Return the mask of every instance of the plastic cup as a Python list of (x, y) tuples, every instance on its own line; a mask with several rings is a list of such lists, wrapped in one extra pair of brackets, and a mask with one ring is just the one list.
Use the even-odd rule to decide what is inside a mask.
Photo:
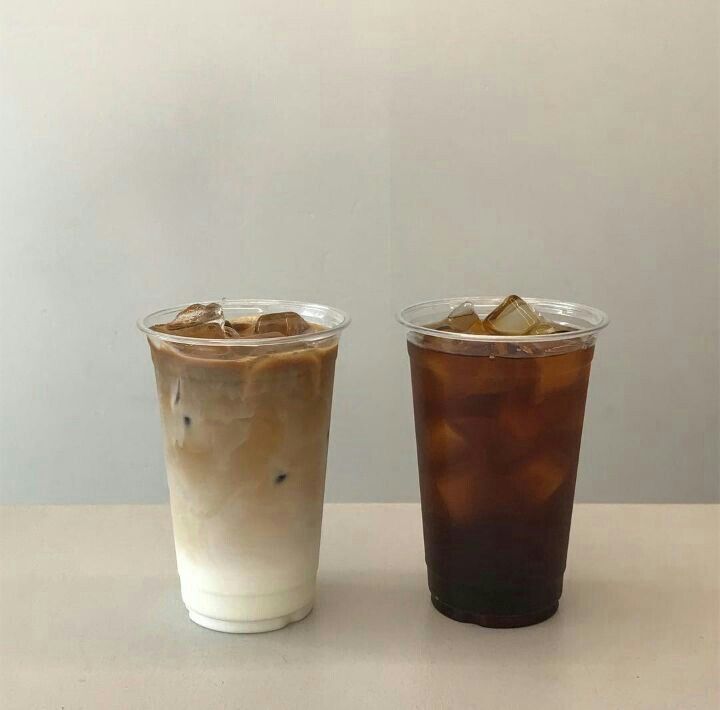
[(190, 338), (154, 331), (151, 326), (171, 321), (185, 305), (157, 311), (137, 323), (147, 336), (154, 365), (164, 434), (165, 452), (177, 562), (183, 598), (191, 619), (202, 626), (219, 631), (242, 633), (270, 631), (304, 618), (313, 607), (319, 550), (335, 361), (340, 334), (351, 320), (342, 311), (322, 305), (278, 300), (224, 300), (220, 301), (227, 320), (291, 310), (325, 329), (289, 337), (223, 340)]
[(525, 299), (541, 314), (573, 331), (537, 336), (476, 335), (433, 330), (424, 326), (444, 319), (453, 307), (469, 299), (482, 319), (503, 300), (479, 297), (430, 301), (408, 307), (399, 314), (399, 321), (406, 327), (411, 370), (426, 562), (432, 603), (441, 613), (455, 620), (496, 628), (528, 626), (554, 615), (562, 592), (589, 374), (598, 332), (609, 323), (605, 313), (587, 306), (542, 299)]

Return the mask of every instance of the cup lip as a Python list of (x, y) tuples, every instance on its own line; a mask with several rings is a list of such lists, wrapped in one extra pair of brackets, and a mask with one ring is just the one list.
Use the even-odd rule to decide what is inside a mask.
[(426, 326), (413, 323), (408, 317), (412, 311), (431, 306), (446, 306), (450, 309), (467, 301), (471, 301), (474, 305), (497, 306), (507, 297), (466, 296), (426, 300), (412, 304), (400, 310), (396, 315), (397, 321), (409, 330), (421, 334), (444, 339), (480, 342), (549, 342), (567, 340), (596, 334), (607, 326), (610, 321), (606, 313), (596, 308), (579, 303), (533, 297), (522, 298), (529, 304), (535, 306), (538, 310), (555, 309), (560, 312), (567, 311), (577, 314), (582, 313), (597, 320), (587, 327), (576, 329), (568, 332), (539, 335), (523, 335), (475, 334), (440, 331)]
[[(197, 346), (250, 347), (290, 344), (306, 341), (323, 340), (341, 332), (351, 323), (350, 315), (338, 308), (312, 302), (280, 299), (250, 299), (218, 298), (194, 301), (157, 310), (137, 320), (136, 324), (139, 330), (151, 338), (172, 343)], [(337, 324), (320, 331), (280, 337), (248, 339), (195, 338), (152, 330), (150, 324), (162, 322), (162, 318), (173, 316), (188, 306), (195, 304), (205, 304), (218, 303), (222, 306), (251, 307), (283, 306), (288, 310), (297, 310), (301, 308), (316, 308), (335, 315), (340, 320)]]

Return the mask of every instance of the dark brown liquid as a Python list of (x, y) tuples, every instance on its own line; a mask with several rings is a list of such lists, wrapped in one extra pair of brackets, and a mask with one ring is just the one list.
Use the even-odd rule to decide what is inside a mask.
[(493, 357), (468, 355), (432, 350), (432, 337), (427, 347), (408, 343), (411, 366), (426, 559), (433, 605), (449, 617), (488, 626), (523, 626), (543, 620), (555, 612), (562, 590), (586, 395), (593, 347), (542, 357)]

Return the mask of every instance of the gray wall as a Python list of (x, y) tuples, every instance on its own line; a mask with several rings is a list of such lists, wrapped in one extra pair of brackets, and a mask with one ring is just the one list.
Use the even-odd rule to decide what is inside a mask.
[(415, 500), (417, 493), (408, 373), (402, 332), (392, 319), (397, 307), (441, 295), (522, 293), (585, 302), (608, 310), (614, 322), (598, 343), (577, 496), (594, 501), (709, 501), (718, 499), (718, 29), (716, 1), (549, 0), (545, 2), (376, 0), (324, 3), (259, 0), (205, 3), (4, 0), (0, 8), (0, 188), (2, 332), (0, 395), (2, 499), (7, 502), (159, 501), (167, 496), (152, 375), (146, 344), (134, 328), (134, 318), (160, 306), (211, 296), (284, 297), (332, 303), (350, 311), (355, 319), (343, 342), (337, 377), (328, 484), (330, 500)]

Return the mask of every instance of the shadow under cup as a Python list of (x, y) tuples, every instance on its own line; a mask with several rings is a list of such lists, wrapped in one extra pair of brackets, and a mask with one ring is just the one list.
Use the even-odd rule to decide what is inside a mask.
[(160, 311), (140, 320), (139, 327), (147, 335), (154, 365), (164, 436), (164, 444), (177, 560), (183, 599), (191, 619), (202, 626), (226, 632), (260, 632), (280, 628), (307, 615), (313, 606), (318, 561), (335, 362), (340, 334), (350, 319), (339, 310), (319, 305), (286, 301), (243, 301), (221, 300), (226, 320), (293, 310), (317, 328), (297, 336), (250, 339), (210, 339), (190, 338), (153, 330), (152, 326), (171, 321), (184, 305)]
[(442, 613), (455, 620), (496, 628), (528, 626), (554, 615), (562, 591), (588, 382), (597, 334), (609, 322), (603, 312), (585, 306), (540, 299), (525, 299), (548, 320), (567, 326), (572, 331), (540, 336), (498, 336), (442, 332), (425, 327), (446, 317), (452, 308), (469, 299), (482, 319), (503, 299), (468, 298), (438, 300), (407, 307), (398, 317), (406, 328), (411, 370), (426, 562), (432, 603)]

